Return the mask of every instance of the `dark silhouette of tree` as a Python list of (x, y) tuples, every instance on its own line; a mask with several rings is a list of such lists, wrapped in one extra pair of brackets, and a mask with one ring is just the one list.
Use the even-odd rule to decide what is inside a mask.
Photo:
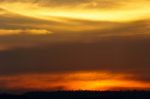
[(20, 95), (8, 94), (0, 94), (0, 99), (150, 99), (150, 91), (56, 91), (54, 92), (28, 92), (24, 94)]

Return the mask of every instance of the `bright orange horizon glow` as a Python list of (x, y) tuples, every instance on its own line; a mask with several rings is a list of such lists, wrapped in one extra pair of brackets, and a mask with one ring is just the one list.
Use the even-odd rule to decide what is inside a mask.
[(0, 77), (0, 80), (4, 81), (6, 84), (5, 86), (1, 86), (8, 90), (23, 90), (21, 89), (30, 90), (70, 90), (110, 90), (132, 90), (134, 89), (139, 90), (145, 90), (150, 89), (150, 84), (146, 82), (136, 81), (128, 78), (132, 77), (131, 75), (119, 74), (106, 73), (92, 72), (76, 72), (78, 73), (73, 73), (55, 74), (38, 74), (24, 75), (16, 76), (4, 77)]

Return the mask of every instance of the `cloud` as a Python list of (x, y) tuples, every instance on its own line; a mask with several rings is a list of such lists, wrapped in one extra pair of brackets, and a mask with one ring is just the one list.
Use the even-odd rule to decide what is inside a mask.
[[(119, 1), (111, 0), (21, 0), (4, 0), (0, 2), (0, 75), (1, 77), (5, 76), (9, 77), (11, 75), (15, 76), (20, 75), (39, 74), (38, 76), (44, 73), (55, 74), (76, 72), (80, 71), (91, 72), (106, 72), (118, 74), (122, 73), (127, 74), (132, 74), (132, 76), (129, 80), (134, 79), (134, 81), (141, 81), (149, 83), (150, 79), (149, 77), (150, 63), (150, 56), (149, 52), (150, 48), (150, 29), (149, 4), (149, 0), (117, 0)], [(53, 86), (53, 88), (61, 88), (65, 90), (66, 86), (59, 85), (57, 86)], [(1, 81), (2, 85), (5, 85)], [(69, 78), (71, 79), (75, 77)]]
[(29, 17), (14, 13), (10, 12), (6, 10), (2, 10), (6, 13), (4, 13), (1, 15), (0, 16), (0, 29), (3, 30), (22, 30), (33, 30), (37, 29), (38, 30), (44, 30), (51, 31), (56, 33), (69, 32), (78, 31), (91, 30), (99, 28), (100, 29), (110, 28), (115, 27), (120, 25), (120, 23), (114, 22), (110, 22), (104, 21), (100, 22), (84, 20), (71, 19), (67, 18), (51, 17), (48, 18), (53, 19), (48, 21), (46, 20), (40, 19)]
[(57, 6), (76, 6), (82, 4), (80, 5), (85, 4), (85, 5), (88, 4), (86, 5), (91, 4), (92, 7), (92, 3), (98, 3), (107, 4), (108, 3), (109, 4), (118, 3), (113, 0), (74, 0), (76, 1), (72, 0), (62, 0), (64, 1), (60, 0), (21, 0), (23, 1), (17, 0), (4, 0), (0, 2), (12, 2), (10, 3), (18, 2), (29, 3), (34, 4), (45, 5), (54, 6), (52, 7)]
[[(122, 22), (139, 20), (142, 19), (149, 18), (150, 16), (149, 9), (149, 4), (150, 2), (146, 0), (142, 1), (143, 0), (137, 0), (135, 5), (135, 0), (130, 0), (126, 1), (120, 0), (116, 2), (117, 1), (111, 0), (79, 0), (81, 1), (75, 0), (76, 1), (69, 0), (61, 1), (63, 0), (58, 0), (54, 1), (54, 0), (47, 1), (43, 0), (37, 1), (30, 1), (26, 0), (24, 1), (11, 1), (11, 4), (9, 0), (9, 2), (1, 2), (0, 7), (1, 8), (17, 13), (22, 15), (31, 17), (36, 18), (48, 20), (52, 20), (53, 18), (50, 17), (57, 17), (68, 18), (85, 20), (104, 21)], [(21, 5), (23, 6), (18, 6)]]
[(18, 30), (20, 29), (14, 30), (4, 29), (0, 29), (0, 36), (7, 35), (20, 35), (18, 34), (22, 35), (20, 34), (25, 35), (25, 34), (28, 35), (45, 35), (50, 34), (53, 32), (46, 30), (42, 29), (44, 30), (40, 29), (30, 29)]
[(27, 49), (21, 48), (11, 50), (1, 51), (0, 54), (0, 64), (1, 62), (0, 71), (1, 75), (14, 75), (18, 74), (39, 73), (60, 73), (65, 72), (86, 71), (106, 71), (114, 73), (129, 73), (138, 76), (137, 78), (142, 80), (148, 80), (149, 82), (149, 70), (150, 70), (149, 66), (150, 64), (149, 59), (150, 57), (149, 52), (150, 48), (149, 45), (150, 43), (149, 38), (127, 38), (125, 37), (120, 38), (115, 38), (100, 40), (99, 42), (93, 43), (66, 43), (52, 44), (45, 46), (26, 48)]
[(125, 0), (127, 1), (121, 0), (116, 1), (114, 0), (62, 0), (64, 1), (60, 0), (20, 0), (22, 1), (18, 0), (4, 0), (0, 2), (9, 2), (13, 3), (15, 2), (19, 3), (18, 2), (35, 4), (42, 5), (47, 6), (45, 5), (54, 7), (57, 6), (57, 7), (60, 6), (58, 7), (64, 6), (62, 7), (68, 6), (77, 7), (75, 6), (80, 7), (86, 7), (93, 8), (91, 7), (98, 8), (96, 7), (100, 8), (98, 7), (103, 8), (108, 8), (119, 7), (117, 6), (121, 7), (121, 5), (131, 4), (134, 3), (135, 5), (135, 1), (137, 3), (149, 2), (149, 0)]
[[(21, 48), (35, 46), (41, 46), (41, 44), (49, 44), (70, 43), (68, 42), (73, 43), (73, 42), (80, 43), (84, 43), (97, 42), (102, 39), (109, 38), (117, 37), (138, 38), (140, 37), (143, 38), (149, 37), (150, 33), (149, 30), (149, 18), (148, 20), (144, 20), (126, 23), (105, 22), (100, 22), (81, 20), (70, 20), (70, 24), (66, 24), (54, 22), (46, 22), (42, 20), (38, 20), (34, 19), (31, 22), (29, 17), (29, 19), (25, 17), (25, 22), (24, 23), (23, 18), (19, 19), (19, 17), (18, 16), (18, 21), (11, 22), (11, 26), (9, 22), (3, 24), (3, 21), (1, 21), (3, 25), (1, 25), (0, 28), (0, 35), (1, 33), (0, 40), (0, 49), (2, 50), (21, 47)], [(2, 18), (4, 19), (8, 21), (9, 21), (8, 18)], [(24, 26), (20, 25), (24, 24)], [(22, 19), (22, 22), (20, 21)], [(45, 27), (40, 27), (43, 26)], [(46, 27), (49, 26), (51, 27)], [(12, 35), (15, 34), (17, 35)], [(39, 34), (41, 35), (36, 35)]]

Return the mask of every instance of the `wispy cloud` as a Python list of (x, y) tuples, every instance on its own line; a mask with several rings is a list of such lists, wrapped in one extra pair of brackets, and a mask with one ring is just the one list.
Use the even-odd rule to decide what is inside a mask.
[(25, 34), (28, 35), (28, 34), (31, 35), (45, 35), (53, 33), (52, 32), (47, 30), (41, 29), (23, 29), (25, 30), (21, 29), (23, 30), (19, 29), (14, 30), (4, 29), (0, 29), (0, 36), (7, 35), (18, 35), (16, 34), (20, 35), (18, 34), (22, 35), (20, 34), (25, 35)]

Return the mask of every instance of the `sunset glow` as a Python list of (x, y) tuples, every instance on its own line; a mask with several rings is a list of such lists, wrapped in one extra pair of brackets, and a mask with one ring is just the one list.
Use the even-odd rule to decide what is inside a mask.
[(4, 92), (40, 90), (87, 90), (150, 90), (150, 42), (150, 0), (0, 0), (0, 91)]
[(148, 89), (150, 88), (150, 84), (145, 82), (137, 81), (132, 80), (132, 75), (120, 74), (102, 73), (98, 72), (76, 72), (76, 73), (58, 74), (36, 74), (24, 75), (16, 76), (4, 77), (0, 77), (0, 81), (1, 80), (8, 83), (5, 84), (5, 86), (0, 86), (1, 87), (2, 87), (6, 90), (12, 89), (14, 90), (18, 90), (22, 88), (26, 90), (41, 90), (45, 91), (52, 90), (102, 90), (118, 90), (131, 89), (129, 90), (138, 89)]

